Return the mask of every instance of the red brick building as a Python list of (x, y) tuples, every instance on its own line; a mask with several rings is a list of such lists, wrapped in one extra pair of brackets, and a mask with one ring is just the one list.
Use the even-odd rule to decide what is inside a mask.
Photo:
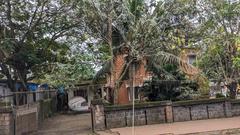
[[(121, 80), (117, 89), (118, 93), (116, 94), (117, 96), (117, 101), (114, 101), (120, 104), (125, 104), (129, 103), (132, 99), (132, 91), (130, 88), (133, 82), (133, 86), (135, 87), (135, 98), (136, 100), (140, 99), (139, 90), (140, 87), (143, 86), (144, 81), (151, 79), (152, 75), (152, 73), (146, 69), (147, 62), (146, 58), (143, 58), (143, 59), (136, 62), (135, 65), (135, 71), (133, 74), (133, 78), (131, 76), (129, 70), (131, 69), (127, 67), (127, 71), (125, 75)], [(114, 54), (113, 63), (113, 72), (111, 72), (111, 65), (109, 61), (108, 65), (104, 65), (108, 67), (104, 70), (109, 70), (104, 72), (106, 83), (104, 89), (105, 93), (101, 95), (103, 97), (111, 102), (113, 102), (114, 90), (113, 92), (114, 88), (116, 91), (116, 82), (120, 80), (119, 79), (123, 73), (123, 72), (126, 68), (125, 65), (128, 56), (125, 50), (124, 52), (123, 49), (118, 49), (121, 50)], [(132, 66), (133, 62), (132, 64), (128, 67)], [(133, 79), (134, 81), (130, 81)]]
[[(142, 86), (145, 80), (148, 80), (152, 77), (151, 72), (147, 71), (146, 68), (146, 60), (143, 60), (136, 64), (135, 72), (133, 78), (133, 84), (135, 88), (135, 92), (136, 94), (135, 99), (139, 99), (139, 97), (138, 88)], [(118, 54), (114, 59), (114, 68), (115, 72), (107, 75), (107, 82), (106, 86), (111, 88), (114, 87), (115, 83), (120, 77), (122, 71), (124, 67), (123, 68), (124, 62), (124, 55), (120, 54)], [(122, 82), (120, 82), (120, 85), (118, 91), (118, 103), (121, 104), (130, 103), (128, 102), (132, 100), (132, 92), (130, 88), (132, 82), (130, 77), (127, 77), (127, 78), (122, 80)], [(129, 73), (127, 74), (130, 76)]]
[[(153, 73), (147, 69), (147, 58), (143, 58), (134, 63), (135, 65), (135, 71), (133, 74), (131, 70), (131, 72), (133, 75), (133, 77), (129, 77), (131, 76), (130, 71), (129, 73), (130, 68), (127, 69), (128, 71), (119, 84), (118, 88), (115, 87), (116, 83), (119, 79), (122, 74), (124, 69), (126, 68), (125, 66), (126, 61), (128, 61), (128, 52), (126, 52), (126, 48), (124, 49), (119, 49), (117, 53), (116, 52), (113, 59), (114, 71), (111, 72), (111, 66), (110, 62), (106, 65), (104, 65), (108, 67), (104, 73), (106, 81), (106, 83), (102, 91), (102, 97), (111, 102), (113, 102), (114, 98), (114, 89), (116, 90), (117, 88), (117, 101), (114, 101), (120, 104), (126, 104), (133, 100), (132, 91), (130, 88), (131, 85), (133, 85), (135, 89), (135, 100), (139, 100), (140, 99), (139, 88), (143, 86), (144, 82), (144, 81), (151, 80)], [(180, 54), (180, 58), (186, 61), (186, 63), (192, 64), (188, 57), (187, 56), (191, 57), (194, 54), (190, 53), (184, 49)], [(186, 73), (189, 77), (190, 78), (196, 74), (197, 72), (198, 74), (198, 69), (194, 68), (191, 68), (191, 70), (186, 69), (182, 69), (182, 71)], [(129, 67), (132, 66), (131, 64)], [(193, 53), (196, 54), (198, 53)]]

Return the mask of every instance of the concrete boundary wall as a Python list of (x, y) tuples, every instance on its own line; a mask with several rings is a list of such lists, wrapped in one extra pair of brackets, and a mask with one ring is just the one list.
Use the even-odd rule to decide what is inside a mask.
[(19, 135), (28, 134), (37, 131), (37, 130), (42, 123), (43, 120), (53, 115), (54, 112), (56, 112), (56, 98), (51, 98), (53, 99), (42, 100), (39, 102), (34, 103), (21, 106), (16, 107), (18, 108), (4, 107), (0, 107), (0, 135)]
[[(229, 117), (240, 116), (240, 100), (220, 99), (205, 99), (203, 100), (194, 100), (174, 102), (168, 101), (141, 103), (135, 105), (135, 115), (134, 113), (135, 121), (135, 125), (145, 125), (176, 122), (195, 120), (211, 119)], [(126, 127), (132, 125), (132, 105), (113, 105), (115, 106), (104, 105), (103, 100), (96, 100), (92, 102), (92, 126), (93, 130), (103, 130), (113, 128)]]
[(4, 108), (0, 109), (0, 135), (13, 135), (14, 133), (14, 125), (13, 112), (11, 108)]

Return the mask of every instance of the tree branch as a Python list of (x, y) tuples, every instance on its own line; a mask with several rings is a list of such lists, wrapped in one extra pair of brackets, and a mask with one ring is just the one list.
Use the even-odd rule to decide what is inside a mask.
[(20, 44), (22, 44), (23, 43), (25, 39), (28, 35), (39, 23), (42, 19), (43, 13), (44, 10), (43, 10), (45, 6), (45, 4), (48, 2), (46, 1), (48, 0), (44, 1), (41, 7), (41, 9), (39, 17), (34, 24), (32, 24), (37, 13), (38, 8), (37, 7), (34, 13), (33, 17), (27, 31), (25, 33), (22, 37), (19, 43)]
[(120, 83), (127, 72), (129, 68), (129, 67), (133, 61), (133, 59), (132, 59), (127, 63), (125, 62), (122, 69), (120, 73), (121, 73), (120, 76), (116, 82), (116, 86), (120, 85), (118, 84)]
[(238, 26), (236, 34), (238, 34), (236, 35), (240, 34), (240, 21), (238, 21), (238, 25), (237, 28)]
[(10, 6), (12, 6), (10, 0), (6, 0), (7, 6), (7, 18), (9, 22), (10, 32), (10, 38), (14, 38), (15, 40), (14, 27), (14, 23), (12, 21), (12, 16), (11, 15), (12, 11), (12, 7)]

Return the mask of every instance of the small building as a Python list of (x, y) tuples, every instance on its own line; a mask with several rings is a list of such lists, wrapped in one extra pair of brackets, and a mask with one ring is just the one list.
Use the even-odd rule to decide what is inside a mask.
[(104, 93), (103, 89), (104, 91), (104, 85), (103, 81), (102, 83), (93, 84), (92, 81), (92, 80), (88, 80), (90, 81), (84, 81), (78, 84), (76, 84), (74, 88), (68, 88), (67, 90), (68, 96), (68, 100), (70, 100), (75, 97), (80, 96), (87, 100), (88, 106), (90, 106), (91, 102), (94, 98), (94, 96), (99, 96), (99, 98), (103, 98)]
[[(114, 71), (115, 72), (111, 73), (111, 61), (108, 61), (103, 67), (97, 74), (96, 76), (104, 76), (104, 79), (106, 79), (106, 82), (102, 88), (104, 98), (105, 99), (111, 103), (114, 103), (114, 99), (118, 104), (126, 104), (133, 100), (133, 92), (130, 88), (130, 86), (133, 86), (135, 91), (135, 95), (134, 100), (139, 100), (140, 98), (140, 89), (143, 85), (145, 81), (151, 80), (153, 73), (147, 69), (147, 65), (148, 63), (147, 58), (144, 58), (135, 62), (134, 61), (135, 69), (134, 67), (135, 72), (133, 73), (132, 78), (129, 69), (126, 70), (128, 71), (123, 71), (125, 70), (127, 65), (126, 66), (125, 62), (127, 59), (128, 55), (127, 54), (127, 48), (122, 47), (124, 48), (121, 48), (115, 53), (113, 63), (114, 67)], [(115, 92), (114, 88), (117, 84), (118, 86), (118, 92)], [(117, 83), (119, 78), (122, 78), (118, 85)], [(121, 76), (123, 72), (128, 72), (123, 76)], [(117, 95), (117, 101), (113, 98)]]
[[(0, 80), (0, 102), (5, 102), (13, 104), (17, 103), (15, 102), (14, 101), (14, 94), (8, 86), (7, 84), (7, 80)], [(41, 92), (41, 93), (36, 92), (36, 93), (27, 94), (21, 93), (15, 94), (18, 95), (20, 98), (22, 95), (26, 95), (26, 99), (23, 100), (27, 100), (22, 104), (35, 102), (42, 99), (43, 99), (46, 94), (46, 93)], [(33, 92), (40, 90), (48, 90), (48, 85), (46, 84), (41, 85), (36, 83), (31, 82), (27, 82), (29, 83), (26, 83), (27, 90)], [(18, 81), (15, 86), (17, 91), (18, 92), (21, 87), (21, 83), (22, 82)], [(25, 91), (20, 91), (23, 92), (27, 92)]]
[(12, 95), (11, 91), (8, 86), (5, 80), (1, 80), (0, 83), (0, 102), (13, 103), (13, 97), (10, 95)]
[(195, 64), (193, 63), (197, 62), (198, 57), (200, 52), (200, 49), (196, 47), (182, 47), (181, 50), (180, 55), (179, 55), (181, 59), (186, 61), (186, 62), (190, 64)]
[[(200, 48), (196, 47), (191, 47), (185, 46), (187, 47), (183, 47), (182, 46), (181, 51), (179, 55), (180, 58), (187, 63), (193, 65), (197, 67), (197, 61), (201, 51), (200, 52)], [(194, 68), (197, 70), (190, 70), (185, 74), (191, 79), (192, 77), (193, 79), (195, 75), (199, 72), (201, 71), (197, 68)]]

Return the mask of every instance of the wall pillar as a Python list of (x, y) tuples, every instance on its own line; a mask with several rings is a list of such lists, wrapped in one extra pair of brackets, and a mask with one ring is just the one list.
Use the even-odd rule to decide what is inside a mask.
[(165, 111), (166, 121), (168, 123), (172, 123), (173, 121), (173, 116), (172, 103), (170, 100), (166, 105), (165, 107)]
[(88, 105), (90, 108), (91, 103), (90, 92), (90, 86), (87, 86), (87, 97)]
[(92, 130), (95, 131), (101, 130), (105, 130), (105, 120), (104, 109), (103, 100), (99, 99), (100, 100), (93, 100), (91, 103), (91, 110), (92, 126)]
[(14, 133), (14, 125), (12, 109), (10, 108), (5, 108), (1, 109), (0, 107), (0, 134), (3, 135), (13, 135)]
[(225, 116), (228, 117), (232, 117), (232, 106), (230, 101), (225, 101), (224, 104), (224, 108)]

